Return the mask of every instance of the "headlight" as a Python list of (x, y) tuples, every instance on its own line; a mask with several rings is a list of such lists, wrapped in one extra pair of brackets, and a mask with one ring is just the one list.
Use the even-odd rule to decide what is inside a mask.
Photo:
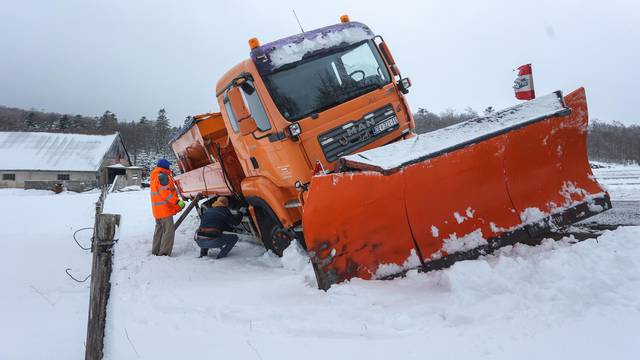
[(301, 128), (299, 124), (298, 123), (294, 123), (290, 125), (289, 126), (289, 131), (292, 137), (298, 137), (301, 133)]

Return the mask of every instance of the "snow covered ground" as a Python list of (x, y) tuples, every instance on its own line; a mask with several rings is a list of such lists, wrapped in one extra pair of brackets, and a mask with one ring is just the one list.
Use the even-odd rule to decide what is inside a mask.
[[(81, 250), (72, 239), (73, 230), (93, 226), (95, 208), (94, 203), (100, 194), (94, 193), (64, 193), (57, 195), (50, 191), (11, 189), (0, 189), (0, 240), (2, 244), (0, 255), (0, 359), (83, 359), (89, 294), (88, 289), (89, 283), (75, 283), (65, 273), (65, 268), (72, 268), (75, 276), (83, 278), (91, 271), (91, 252)], [(78, 240), (85, 245), (90, 245), (91, 231), (78, 233)]]
[(548, 241), (537, 247), (520, 246), (505, 248), (495, 255), (456, 264), (452, 268), (426, 274), (410, 273), (407, 278), (390, 281), (353, 281), (335, 286), (327, 293), (316, 290), (312, 270), (301, 253), (290, 249), (281, 260), (248, 242), (241, 242), (227, 259), (197, 259), (198, 249), (190, 239), (197, 220), (193, 217), (179, 232), (173, 258), (156, 258), (149, 255), (152, 222), (143, 193), (132, 192), (109, 197), (106, 210), (125, 214), (116, 256), (113, 293), (110, 304), (106, 355), (107, 359), (140, 358), (190, 358), (220, 355), (235, 358), (275, 359), (366, 358), (375, 359), (441, 357), (446, 358), (598, 358), (615, 354), (619, 358), (635, 358), (634, 347), (640, 339), (640, 285), (640, 227), (629, 227), (606, 233), (599, 239), (571, 245), (569, 239), (558, 242)]
[[(406, 278), (389, 281), (353, 281), (332, 287), (328, 293), (316, 290), (314, 276), (305, 256), (291, 248), (279, 259), (251, 242), (240, 242), (226, 259), (198, 258), (198, 250), (191, 238), (197, 220), (192, 216), (178, 232), (172, 258), (150, 256), (152, 221), (147, 190), (109, 194), (105, 211), (123, 215), (120, 240), (115, 249), (113, 287), (108, 311), (105, 359), (227, 358), (232, 359), (408, 358), (567, 359), (636, 358), (640, 332), (640, 227), (626, 227), (606, 233), (598, 239), (572, 244), (569, 238), (559, 242), (547, 241), (536, 247), (517, 245), (478, 260), (461, 262), (448, 269), (424, 274), (410, 272)], [(2, 294), (0, 301), (0, 359), (82, 358), (88, 303), (88, 282), (81, 285), (69, 279), (63, 271), (68, 266), (80, 277), (90, 270), (90, 254), (79, 249), (71, 238), (72, 230), (93, 224), (93, 203), (99, 194), (54, 194), (42, 191), (0, 190), (3, 249), (0, 260)], [(640, 198), (640, 176), (619, 181), (633, 168), (597, 171), (616, 200)], [(89, 234), (81, 234), (80, 240), (86, 244)]]
[(614, 200), (619, 201), (640, 201), (640, 165), (635, 165), (629, 166), (604, 164), (605, 167), (593, 169), (593, 173), (601, 184), (605, 186)]

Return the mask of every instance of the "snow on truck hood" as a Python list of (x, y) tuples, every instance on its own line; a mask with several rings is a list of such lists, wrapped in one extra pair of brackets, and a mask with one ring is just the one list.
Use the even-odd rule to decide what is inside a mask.
[(285, 65), (297, 62), (303, 59), (305, 55), (325, 49), (331, 49), (343, 45), (350, 45), (365, 40), (373, 38), (375, 34), (365, 25), (358, 22), (348, 22), (329, 26), (303, 33), (294, 35), (257, 47), (251, 51), (251, 57), (261, 74), (267, 74)]
[(342, 157), (339, 161), (343, 163), (350, 162), (367, 165), (382, 171), (387, 171), (448, 152), (488, 137), (496, 136), (508, 131), (552, 116), (566, 114), (571, 110), (565, 107), (561, 91), (557, 91), (538, 98), (506, 109), (500, 110), (490, 115), (476, 118), (446, 127), (432, 132), (421, 134), (409, 139), (400, 141), (381, 147)]

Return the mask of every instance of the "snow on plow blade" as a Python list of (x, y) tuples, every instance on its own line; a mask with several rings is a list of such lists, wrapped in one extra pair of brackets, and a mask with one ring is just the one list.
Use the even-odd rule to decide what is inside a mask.
[(340, 172), (313, 177), (305, 203), (303, 218), (305, 239), (320, 288), (327, 289), (333, 284), (355, 277), (366, 279), (385, 278), (416, 267), (425, 270), (443, 267), (458, 260), (473, 258), (502, 246), (534, 239), (559, 227), (573, 223), (611, 208), (609, 196), (592, 175), (586, 152), (586, 139), (588, 118), (584, 88), (580, 88), (564, 97), (558, 92), (476, 119), (340, 159)]

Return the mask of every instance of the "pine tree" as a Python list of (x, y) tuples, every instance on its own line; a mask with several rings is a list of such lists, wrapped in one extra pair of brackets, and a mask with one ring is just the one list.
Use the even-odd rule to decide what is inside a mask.
[(186, 117), (183, 124), (183, 128), (188, 128), (191, 124), (194, 118), (191, 116), (186, 116)]
[(166, 109), (162, 108), (158, 111), (158, 115), (156, 121), (156, 127), (157, 127), (164, 129), (169, 128), (169, 120), (166, 114)]
[(166, 114), (166, 110), (162, 107), (158, 112), (158, 116), (155, 122), (155, 149), (158, 153), (162, 151), (166, 148), (170, 133), (171, 127), (170, 129), (169, 120)]
[(484, 115), (487, 116), (488, 116), (494, 113), (495, 111), (492, 106), (487, 107), (484, 111)]
[(136, 143), (139, 145), (140, 151), (143, 151), (147, 153), (153, 148), (155, 148), (155, 130), (153, 127), (153, 122), (148, 120), (147, 116), (142, 116), (139, 120), (135, 127), (135, 133)]
[(71, 121), (68, 115), (64, 114), (66, 115), (62, 115), (58, 121), (57, 128), (58, 130), (62, 130), (62, 131), (70, 129)]
[(70, 127), (68, 128), (74, 132), (78, 132), (82, 131), (85, 126), (83, 126), (84, 118), (80, 115), (76, 115), (71, 118)]
[(27, 129), (35, 129), (36, 127), (35, 115), (34, 112), (29, 112), (25, 118), (24, 120), (24, 124)]
[(104, 114), (99, 118), (98, 119), (98, 129), (104, 132), (112, 132), (116, 130), (117, 128), (118, 122), (117, 117), (115, 114), (108, 110), (106, 110)]

